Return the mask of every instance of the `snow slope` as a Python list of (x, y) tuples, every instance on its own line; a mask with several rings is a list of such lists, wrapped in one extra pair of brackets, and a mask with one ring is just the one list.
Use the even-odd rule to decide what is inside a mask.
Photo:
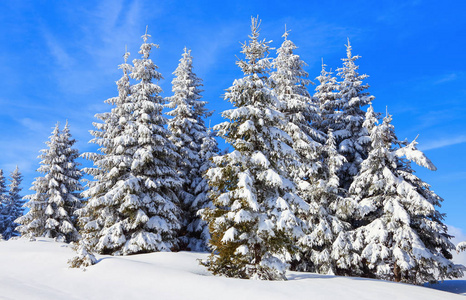
[[(33, 243), (23, 239), (0, 242), (0, 299), (177, 299), (265, 299), (269, 300), (280, 299), (375, 299), (379, 300), (410, 299), (465, 299), (458, 295), (428, 288), (360, 278), (326, 276), (309, 273), (287, 272), (288, 281), (281, 282), (254, 281), (211, 276), (205, 268), (199, 265), (197, 260), (205, 258), (207, 254), (186, 252), (172, 253), (155, 253), (122, 257), (98, 256), (99, 263), (84, 270), (67, 268), (67, 260), (75, 254), (66, 244), (57, 243), (47, 239), (39, 239)], [(466, 293), (466, 281), (457, 280), (445, 282), (436, 287)]]

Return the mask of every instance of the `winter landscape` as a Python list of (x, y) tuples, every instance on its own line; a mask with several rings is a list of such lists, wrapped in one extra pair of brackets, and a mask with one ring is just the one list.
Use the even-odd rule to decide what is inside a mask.
[[(17, 82), (10, 79), (0, 104), (5, 108), (0, 125), (5, 126), (0, 167), (0, 297), (11, 299), (123, 299), (155, 296), (164, 299), (212, 299), (225, 292), (224, 298), (288, 299), (292, 298), (407, 299), (452, 299), (466, 292), (466, 243), (462, 186), (466, 161), (449, 155), (465, 149), (463, 110), (464, 87), (459, 84), (464, 77), (463, 61), (452, 64), (462, 42), (423, 27), (407, 27), (435, 11), (439, 27), (448, 25), (446, 15), (456, 13), (450, 6), (439, 11), (423, 1), (355, 9), (339, 2), (316, 8), (316, 13), (329, 11), (342, 17), (327, 20), (287, 9), (256, 7), (259, 2), (246, 9), (238, 4), (203, 9), (184, 2), (157, 7), (146, 1), (102, 2), (97, 6), (50, 5), (45, 11), (34, 4), (2, 4), (12, 18), (1, 20), (6, 26), (13, 20), (27, 20), (24, 26), (4, 33), (12, 39), (4, 48), (10, 59), (5, 66), (13, 78), (20, 74), (10, 66), (17, 56), (11, 50), (14, 31), (27, 34), (30, 47), (19, 54), (28, 58), (45, 52), (43, 60), (20, 65), (28, 71), (23, 82), (31, 82), (31, 89), (11, 89)], [(417, 64), (446, 39), (452, 42), (443, 65), (440, 59)], [(226, 28), (219, 25), (223, 18), (209, 20), (211, 28), (204, 31), (206, 9), (212, 16), (229, 9)], [(427, 51), (408, 41), (428, 32), (431, 43)], [(368, 42), (383, 31), (395, 40), (369, 48)], [(372, 19), (373, 29), (352, 20), (351, 13)], [(417, 77), (416, 72), (429, 73), (433, 68), (441, 77)], [(192, 34), (177, 35), (183, 23)], [(392, 72), (407, 64), (416, 69)], [(365, 64), (361, 52), (373, 57)], [(86, 71), (80, 64), (96, 63)], [(174, 13), (169, 25), (161, 21)], [(460, 19), (454, 31), (465, 27)], [(398, 34), (396, 28), (404, 28), (406, 35)], [(410, 57), (412, 48), (420, 52)], [(399, 55), (399, 61), (386, 64)], [(314, 50), (321, 54), (317, 62)]]

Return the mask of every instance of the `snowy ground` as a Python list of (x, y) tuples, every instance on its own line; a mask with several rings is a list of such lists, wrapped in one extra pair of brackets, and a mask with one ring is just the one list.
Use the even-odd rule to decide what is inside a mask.
[[(67, 245), (43, 239), (32, 242), (21, 239), (0, 243), (0, 299), (177, 299), (265, 299), (269, 300), (280, 299), (375, 299), (380, 300), (411, 299), (466, 299), (462, 296), (429, 288), (358, 278), (325, 276), (309, 273), (288, 272), (287, 276), (289, 280), (284, 282), (273, 282), (233, 279), (213, 276), (198, 264), (198, 259), (206, 258), (206, 254), (185, 252), (175, 253), (158, 253), (121, 257), (99, 256), (99, 263), (85, 270), (67, 268), (67, 262), (74, 254)], [(436, 285), (435, 288), (466, 294), (466, 281), (456, 280)]]

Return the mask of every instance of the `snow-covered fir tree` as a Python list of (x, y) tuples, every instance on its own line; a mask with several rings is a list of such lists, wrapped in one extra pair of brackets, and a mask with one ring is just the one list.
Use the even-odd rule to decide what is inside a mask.
[(358, 174), (359, 168), (363, 160), (367, 157), (370, 145), (370, 140), (368, 132), (363, 126), (365, 116), (365, 112), (362, 108), (370, 103), (375, 98), (366, 91), (370, 85), (362, 83), (369, 75), (362, 75), (358, 73), (359, 66), (354, 63), (361, 56), (352, 56), (352, 48), (348, 39), (348, 43), (346, 46), (347, 58), (343, 59), (343, 67), (337, 69), (339, 75), (341, 79), (339, 90), (340, 98), (332, 109), (336, 108), (340, 110), (336, 115), (333, 129), (337, 144), (338, 151), (345, 156), (347, 161), (342, 167), (340, 178), (343, 187), (348, 188), (352, 181), (352, 178)]
[(41, 165), (37, 171), (45, 176), (36, 178), (31, 188), (35, 193), (24, 197), (23, 200), (27, 201), (24, 206), (30, 209), (27, 214), (18, 218), (15, 222), (21, 225), (16, 228), (22, 236), (31, 237), (44, 237), (53, 238), (57, 241), (64, 242), (78, 241), (78, 232), (76, 226), (76, 220), (75, 211), (81, 207), (81, 200), (80, 193), (83, 189), (80, 183), (81, 174), (75, 161), (79, 156), (78, 151), (72, 148), (76, 141), (71, 136), (67, 122), (61, 134), (58, 122), (46, 144), (48, 148), (41, 151), (40, 159), (42, 159), (40, 163)]
[(91, 249), (103, 253), (113, 253), (125, 245), (126, 238), (123, 226), (126, 215), (120, 216), (119, 208), (124, 201), (131, 196), (131, 190), (124, 188), (131, 180), (135, 181), (130, 173), (130, 168), (134, 151), (131, 149), (136, 143), (135, 139), (127, 133), (127, 127), (132, 126), (132, 102), (130, 96), (130, 83), (129, 74), (133, 67), (127, 63), (129, 52), (124, 53), (124, 63), (118, 67), (123, 70), (123, 75), (117, 82), (118, 96), (106, 100), (105, 103), (115, 106), (109, 112), (96, 114), (96, 118), (102, 121), (92, 123), (96, 129), (90, 132), (95, 137), (90, 142), (100, 146), (99, 153), (90, 152), (82, 154), (84, 158), (91, 160), (94, 164), (94, 168), (84, 168), (83, 171), (93, 176), (94, 181), (87, 181), (87, 190), (83, 191), (83, 196), (88, 198), (85, 206), (77, 212), (79, 217), (78, 221), (81, 228), (80, 233), (82, 237), (80, 243), (83, 249)]
[(299, 156), (298, 165), (288, 164), (288, 173), (299, 183), (300, 180), (312, 178), (316, 175), (320, 165), (319, 159), (321, 154), (322, 142), (325, 138), (323, 133), (311, 127), (310, 123), (319, 121), (318, 107), (312, 101), (312, 99), (306, 87), (310, 82), (307, 78), (309, 74), (302, 69), (306, 65), (294, 51), (298, 47), (288, 38), (289, 32), (284, 32), (284, 41), (281, 46), (277, 51), (277, 57), (273, 60), (272, 65), (276, 70), (270, 74), (270, 78), (272, 82), (273, 89), (279, 100), (276, 109), (283, 114), (284, 120), (281, 124), (281, 129), (291, 137), (293, 148)]
[[(375, 126), (366, 121), (365, 126), (370, 131), (371, 143), (371, 149), (367, 158), (362, 164), (360, 172), (355, 178), (349, 190), (358, 202), (358, 206), (356, 215), (360, 224), (355, 230), (355, 236), (354, 247), (359, 250), (365, 276), (373, 276), (382, 279), (407, 282), (417, 284), (447, 278), (462, 276), (462, 266), (455, 265), (449, 260), (451, 256), (450, 252), (455, 248), (449, 239), (446, 226), (442, 223), (443, 217), (436, 209), (442, 199), (433, 192), (430, 187), (414, 175), (410, 165), (410, 160), (434, 170), (434, 165), (427, 159), (423, 153), (415, 148), (415, 141), (400, 148), (395, 146), (400, 144), (395, 135), (391, 116), (387, 114), (382, 124)], [(376, 120), (372, 110), (370, 108), (367, 119)]]
[(355, 201), (346, 195), (345, 191), (340, 188), (339, 170), (346, 160), (337, 150), (333, 131), (329, 128), (328, 137), (323, 149), (322, 165), (316, 178), (317, 184), (303, 186), (304, 191), (308, 188), (310, 209), (306, 217), (309, 230), (306, 235), (299, 240), (302, 255), (301, 260), (296, 267), (298, 270), (315, 272), (323, 274), (356, 275), (351, 268), (360, 259), (352, 245), (351, 232), (352, 227), (350, 221), (356, 207)]
[[(323, 163), (329, 162), (322, 157), (326, 156), (324, 150), (325, 135), (317, 127), (310, 124), (321, 124), (318, 107), (311, 97), (306, 87), (311, 82), (305, 78), (309, 75), (303, 70), (304, 62), (293, 52), (297, 48), (292, 41), (288, 39), (288, 31), (283, 36), (285, 40), (277, 51), (277, 55), (272, 64), (276, 69), (270, 76), (274, 90), (280, 100), (277, 110), (283, 113), (284, 119), (280, 127), (283, 131), (291, 137), (293, 150), (298, 154), (298, 159), (294, 161), (287, 160), (287, 173), (291, 176), (297, 187), (298, 195), (310, 204), (310, 209), (304, 212), (300, 217), (306, 221), (304, 228), (306, 235), (300, 238), (298, 243), (301, 247), (301, 251), (297, 255), (297, 261), (293, 261), (292, 269), (325, 272), (314, 263), (316, 255), (311, 251), (312, 245), (319, 245), (319, 249), (325, 254), (329, 249), (324, 249), (323, 243), (332, 244), (323, 240), (327, 237), (316, 230), (331, 230), (322, 228), (330, 224), (321, 221), (324, 216), (320, 215), (329, 203), (322, 194), (325, 179)], [(339, 157), (328, 157), (329, 160), (343, 160)], [(343, 226), (339, 226), (337, 232), (341, 232)]]
[(3, 237), (3, 238), (7, 240), (14, 236), (18, 236), (18, 232), (14, 229), (19, 225), (14, 221), (23, 214), (23, 210), (22, 206), (24, 202), (20, 193), (22, 189), (20, 185), (22, 181), (22, 176), (19, 170), (18, 166), (16, 166), (15, 170), (10, 173), (10, 177), (9, 179), (10, 183), (8, 186), (8, 194), (5, 203), (3, 207), (3, 229), (0, 233)]
[[(76, 141), (71, 135), (68, 121), (67, 120), (60, 136), (63, 149), (62, 155), (64, 156), (62, 168), (63, 170), (62, 176), (63, 180), (61, 186), (62, 196), (65, 202), (64, 207), (65, 211), (68, 213), (69, 223), (73, 225), (74, 229), (70, 229), (69, 233), (62, 231), (67, 238), (67, 241), (72, 241), (77, 239), (80, 235), (75, 235), (75, 229), (77, 229), (77, 216), (76, 211), (83, 206), (82, 192), (84, 188), (81, 183), (83, 174), (79, 167), (80, 163), (75, 162), (79, 157), (79, 150), (73, 147), (76, 143)], [(60, 227), (66, 227), (66, 224)]]
[[(88, 154), (84, 155), (94, 162), (95, 168), (86, 169), (87, 173), (94, 176), (95, 181), (90, 181), (84, 195), (88, 200), (86, 207), (79, 212), (80, 220), (84, 227), (82, 231), (83, 243), (91, 250), (101, 253), (117, 255), (123, 255), (156, 251), (169, 251), (178, 247), (177, 235), (181, 225), (179, 202), (177, 196), (177, 191), (183, 183), (175, 169), (179, 156), (175, 151), (175, 147), (169, 140), (169, 131), (163, 127), (168, 123), (162, 112), (164, 101), (160, 94), (161, 88), (151, 80), (162, 80), (162, 75), (157, 71), (157, 67), (149, 57), (151, 49), (159, 46), (146, 42), (150, 36), (146, 32), (139, 52), (143, 58), (133, 60), (133, 68), (126, 63), (121, 66), (124, 73), (123, 78), (117, 82), (119, 96), (108, 101), (116, 106), (110, 113), (97, 115), (105, 123), (94, 123), (97, 130), (92, 132), (95, 137), (92, 142), (101, 146), (99, 154)], [(128, 75), (138, 83), (130, 85)]]
[[(206, 221), (202, 219), (202, 214), (206, 208), (213, 208), (213, 205), (209, 195), (211, 188), (208, 183), (207, 177), (205, 176), (207, 171), (215, 166), (212, 160), (214, 156), (218, 155), (220, 151), (213, 131), (209, 129), (202, 140), (199, 155), (201, 163), (199, 169), (199, 177), (197, 177), (193, 180), (191, 185), (193, 189), (195, 197), (191, 205), (192, 220), (187, 227), (187, 232), (191, 233), (190, 246), (191, 249), (197, 251), (205, 251), (210, 249), (209, 242), (211, 238), (208, 225)], [(193, 216), (195, 212), (196, 217)]]
[(459, 243), (458, 244), (456, 247), (456, 250), (458, 253), (466, 250), (466, 241), (463, 241)]
[(338, 119), (341, 112), (341, 100), (337, 78), (333, 76), (333, 71), (327, 71), (322, 58), (322, 69), (320, 75), (316, 78), (319, 82), (315, 89), (313, 97), (319, 108), (320, 117), (317, 121), (312, 123), (313, 127), (325, 132), (336, 129), (335, 123)]
[(286, 160), (297, 160), (298, 156), (291, 146), (293, 140), (280, 128), (285, 119), (283, 114), (276, 110), (279, 101), (271, 88), (267, 77), (271, 62), (266, 56), (269, 51), (269, 42), (259, 39), (259, 20), (252, 17), (250, 41), (243, 44), (242, 52), (247, 59), (236, 62), (245, 74), (243, 78), (235, 80), (232, 87), (228, 88), (225, 96), (236, 108), (222, 112), (222, 116), (229, 120), (214, 127), (218, 132), (234, 149), (232, 153), (212, 158), (217, 166), (206, 172), (212, 189), (211, 196), (214, 207), (205, 210), (204, 217), (209, 224), (213, 253), (205, 263), (214, 274), (220, 274), (232, 277), (274, 280), (284, 280), (286, 267), (283, 259), (290, 259), (295, 247), (294, 242), (302, 233), (296, 213), (308, 209), (307, 204), (295, 194), (295, 186), (286, 170)]
[(8, 198), (7, 195), (6, 183), (5, 178), (3, 174), (3, 170), (1, 168), (0, 171), (0, 236), (6, 226), (6, 207)]
[(204, 181), (202, 176), (206, 169), (207, 160), (215, 153), (218, 146), (205, 125), (204, 119), (212, 114), (205, 109), (206, 101), (201, 101), (201, 91), (202, 81), (193, 71), (191, 51), (185, 48), (179, 64), (174, 73), (175, 77), (172, 81), (173, 96), (168, 98), (169, 103), (165, 106), (171, 109), (167, 114), (173, 118), (168, 121), (168, 128), (171, 133), (170, 139), (177, 148), (177, 152), (181, 156), (177, 168), (179, 174), (184, 180), (183, 188), (178, 192), (184, 214), (185, 223), (182, 231), (181, 246), (196, 251), (206, 251), (209, 237), (207, 227), (205, 223), (198, 214), (199, 210), (209, 206), (210, 201), (207, 196), (206, 185), (199, 186)]
[(93, 253), (89, 251), (89, 250), (85, 244), (81, 242), (73, 245), (75, 248), (76, 256), (67, 261), (70, 268), (83, 268), (88, 267), (97, 263), (97, 260)]

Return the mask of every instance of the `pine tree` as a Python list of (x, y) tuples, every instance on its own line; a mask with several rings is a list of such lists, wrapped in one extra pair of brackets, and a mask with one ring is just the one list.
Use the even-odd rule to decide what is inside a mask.
[(225, 94), (225, 98), (231, 102), (236, 108), (222, 112), (223, 117), (230, 120), (213, 127), (235, 149), (232, 153), (212, 158), (217, 166), (207, 172), (209, 183), (213, 188), (211, 195), (214, 207), (205, 211), (204, 217), (209, 224), (213, 253), (205, 263), (214, 274), (221, 274), (231, 277), (264, 279), (269, 280), (283, 280), (286, 267), (282, 259), (290, 259), (294, 250), (293, 240), (302, 233), (298, 225), (300, 221), (295, 215), (298, 210), (307, 210), (307, 204), (295, 194), (295, 186), (286, 172), (286, 158), (297, 159), (297, 153), (291, 148), (292, 140), (280, 127), (284, 119), (283, 114), (276, 110), (279, 101), (271, 89), (267, 76), (271, 61), (266, 56), (269, 50), (269, 42), (259, 40), (259, 21), (252, 17), (250, 41), (243, 44), (242, 51), (248, 61), (240, 60), (236, 63), (243, 71), (244, 77), (235, 81)]
[(307, 178), (311, 178), (315, 176), (320, 166), (319, 160), (321, 155), (322, 141), (325, 141), (325, 136), (322, 132), (312, 128), (310, 124), (319, 120), (318, 109), (314, 103), (306, 87), (310, 82), (307, 78), (309, 74), (302, 69), (306, 64), (293, 51), (297, 48), (293, 42), (287, 38), (289, 34), (286, 30), (284, 36), (284, 41), (281, 46), (277, 51), (277, 57), (273, 60), (272, 65), (276, 70), (270, 77), (275, 92), (279, 100), (279, 106), (275, 108), (282, 113), (285, 119), (282, 123), (281, 129), (292, 138), (293, 148), (299, 156), (298, 165), (289, 164), (288, 172), (294, 177), (297, 182)]
[[(136, 141), (128, 132), (128, 127), (132, 126), (132, 110), (131, 89), (129, 77), (132, 67), (127, 61), (130, 53), (125, 51), (124, 62), (119, 67), (123, 72), (123, 76), (116, 82), (119, 96), (108, 99), (104, 102), (114, 106), (110, 112), (96, 114), (96, 118), (100, 119), (103, 123), (97, 122), (92, 123), (96, 129), (90, 132), (95, 137), (90, 142), (100, 146), (99, 153), (88, 152), (81, 155), (87, 159), (93, 161), (95, 167), (82, 169), (86, 173), (93, 176), (94, 181), (87, 181), (87, 190), (83, 191), (83, 196), (88, 198), (85, 206), (76, 212), (79, 217), (78, 222), (81, 228), (80, 233), (82, 237), (79, 243), (81, 248), (89, 250), (94, 249), (99, 252), (118, 253), (118, 249), (125, 245), (126, 239), (124, 231), (125, 217), (121, 218), (119, 210), (120, 206), (126, 199), (130, 200), (132, 191), (124, 187), (136, 179), (130, 174), (130, 169)], [(106, 231), (102, 232), (105, 225)]]
[(337, 150), (333, 131), (329, 129), (327, 141), (323, 148), (322, 166), (316, 179), (317, 184), (305, 186), (311, 196), (309, 200), (310, 208), (306, 218), (309, 230), (305, 236), (299, 241), (302, 252), (301, 260), (295, 268), (299, 270), (316, 272), (322, 274), (353, 275), (358, 275), (353, 269), (354, 264), (358, 262), (359, 257), (352, 245), (351, 221), (356, 205), (355, 201), (347, 196), (344, 190), (340, 188), (339, 170), (346, 160)]
[(318, 105), (319, 107), (320, 117), (317, 122), (313, 122), (313, 126), (323, 132), (336, 129), (336, 121), (340, 118), (339, 114), (341, 114), (341, 102), (338, 83), (336, 77), (334, 77), (332, 72), (326, 70), (326, 66), (322, 61), (322, 68), (320, 76), (316, 78), (319, 82), (317, 86), (313, 97)]
[(77, 247), (75, 248), (76, 256), (67, 261), (70, 268), (83, 268), (91, 266), (97, 263), (97, 260), (93, 253), (89, 251), (84, 243), (81, 242), (73, 246)]
[(359, 168), (363, 160), (367, 157), (370, 146), (370, 141), (367, 130), (363, 126), (365, 114), (362, 108), (370, 103), (375, 98), (366, 91), (370, 86), (362, 83), (369, 75), (360, 75), (358, 72), (359, 67), (354, 63), (361, 56), (352, 56), (352, 48), (348, 39), (347, 50), (347, 58), (343, 59), (343, 67), (337, 69), (339, 77), (343, 80), (340, 84), (340, 94), (339, 105), (335, 106), (341, 110), (337, 115), (333, 128), (337, 143), (338, 151), (345, 156), (347, 162), (342, 166), (341, 175), (340, 175), (342, 187), (348, 188), (351, 183), (354, 176), (358, 174)]
[(168, 98), (169, 103), (165, 106), (172, 109), (167, 114), (174, 117), (168, 121), (168, 128), (171, 133), (170, 139), (177, 148), (178, 154), (182, 157), (177, 167), (180, 177), (184, 178), (185, 182), (179, 194), (185, 216), (184, 234), (181, 239), (186, 248), (197, 251), (207, 250), (208, 235), (203, 234), (206, 227), (197, 214), (199, 210), (208, 205), (208, 199), (205, 194), (205, 186), (198, 189), (199, 185), (203, 180), (201, 168), (209, 158), (205, 154), (217, 148), (216, 144), (208, 145), (209, 133), (205, 125), (204, 118), (213, 114), (205, 109), (206, 102), (201, 100), (201, 91), (202, 81), (193, 71), (191, 51), (185, 48), (177, 68), (174, 73), (175, 77), (172, 82), (173, 96)]
[(6, 185), (5, 184), (5, 178), (3, 174), (3, 170), (1, 168), (0, 170), (0, 236), (2, 232), (3, 233), (6, 227), (6, 206), (8, 201)]
[(71, 138), (67, 121), (63, 133), (60, 133), (58, 122), (47, 143), (48, 149), (41, 150), (42, 154), (38, 157), (42, 159), (38, 172), (43, 173), (45, 176), (36, 178), (31, 189), (35, 191), (35, 194), (25, 196), (23, 200), (28, 201), (24, 206), (30, 208), (27, 214), (18, 218), (15, 222), (22, 225), (16, 227), (22, 236), (33, 237), (44, 237), (53, 238), (57, 241), (64, 242), (78, 241), (78, 232), (76, 228), (76, 220), (75, 211), (81, 207), (81, 198), (79, 193), (83, 189), (79, 181), (82, 175), (75, 160), (79, 155), (77, 150), (72, 148), (76, 141)]
[(7, 240), (14, 236), (17, 236), (18, 234), (15, 230), (18, 224), (15, 223), (15, 220), (23, 214), (23, 210), (22, 206), (24, 203), (20, 194), (22, 189), (20, 186), (22, 180), (22, 176), (19, 170), (17, 165), (15, 169), (11, 174), (9, 179), (10, 183), (8, 186), (9, 188), (7, 199), (3, 209), (3, 214), (4, 218), (3, 225), (3, 232), (0, 232), (3, 238)]
[(72, 229), (69, 229), (69, 233), (63, 232), (67, 238), (66, 241), (76, 241), (79, 236), (76, 230), (77, 228), (77, 216), (76, 211), (83, 206), (83, 201), (81, 193), (84, 189), (81, 183), (82, 175), (83, 175), (79, 168), (80, 164), (75, 161), (80, 157), (78, 149), (74, 148), (76, 141), (71, 135), (68, 122), (67, 120), (65, 126), (60, 137), (63, 149), (64, 160), (63, 161), (63, 178), (62, 189), (63, 197), (65, 201), (64, 208), (68, 215), (70, 224), (76, 228)]
[(205, 175), (209, 169), (215, 167), (215, 165), (212, 160), (213, 157), (219, 154), (220, 150), (219, 150), (217, 141), (215, 139), (213, 132), (209, 129), (203, 138), (201, 143), (201, 147), (199, 152), (200, 164), (198, 176), (192, 181), (191, 186), (193, 189), (195, 197), (191, 205), (191, 214), (192, 220), (188, 224), (187, 231), (191, 236), (189, 247), (195, 251), (205, 251), (209, 250), (209, 242), (211, 238), (208, 226), (205, 220), (202, 219), (202, 213), (207, 209), (212, 209), (213, 205), (209, 195), (211, 188)]
[(458, 253), (466, 250), (466, 241), (463, 241), (459, 243), (458, 244), (456, 247), (457, 254)]
[[(365, 125), (371, 135), (371, 150), (366, 160), (362, 163), (360, 172), (354, 179), (349, 191), (359, 203), (356, 215), (361, 225), (355, 230), (356, 238), (354, 245), (360, 251), (365, 276), (374, 276), (382, 279), (421, 284), (427, 281), (435, 281), (439, 279), (462, 276), (461, 267), (454, 265), (450, 260), (451, 256), (450, 252), (454, 247), (446, 230), (446, 226), (442, 223), (443, 215), (438, 212), (435, 207), (440, 205), (441, 198), (431, 191), (427, 185), (414, 175), (408, 163), (413, 158), (432, 169), (435, 168), (425, 155), (414, 147), (412, 143), (400, 148), (395, 147), (399, 143), (395, 135), (391, 116), (387, 114), (382, 124), (375, 126), (367, 121)], [(369, 109), (368, 115), (373, 114), (373, 110)], [(401, 159), (402, 155), (409, 159)]]
[[(95, 139), (91, 141), (100, 145), (102, 154), (87, 154), (97, 167), (86, 170), (89, 174), (94, 175), (95, 181), (89, 183), (89, 188), (83, 195), (89, 198), (86, 207), (80, 211), (81, 222), (84, 226), (82, 233), (85, 246), (98, 253), (120, 255), (158, 251), (169, 251), (178, 247), (177, 235), (181, 225), (179, 204), (176, 194), (182, 183), (174, 168), (179, 157), (174, 150), (174, 145), (168, 140), (169, 132), (164, 127), (168, 121), (162, 116), (163, 98), (158, 95), (162, 89), (151, 81), (162, 79), (162, 75), (156, 70), (157, 66), (149, 58), (151, 49), (159, 46), (147, 42), (150, 35), (146, 34), (142, 37), (144, 41), (139, 52), (143, 58), (133, 60), (134, 66), (130, 68), (125, 64), (121, 67), (124, 71), (124, 77), (117, 83), (120, 96), (107, 102), (117, 105), (110, 114), (105, 114), (98, 116), (104, 120), (104, 124), (96, 124), (97, 131), (93, 132)], [(138, 82), (134, 85), (129, 85), (128, 77), (128, 69), (132, 71), (129, 75)]]

